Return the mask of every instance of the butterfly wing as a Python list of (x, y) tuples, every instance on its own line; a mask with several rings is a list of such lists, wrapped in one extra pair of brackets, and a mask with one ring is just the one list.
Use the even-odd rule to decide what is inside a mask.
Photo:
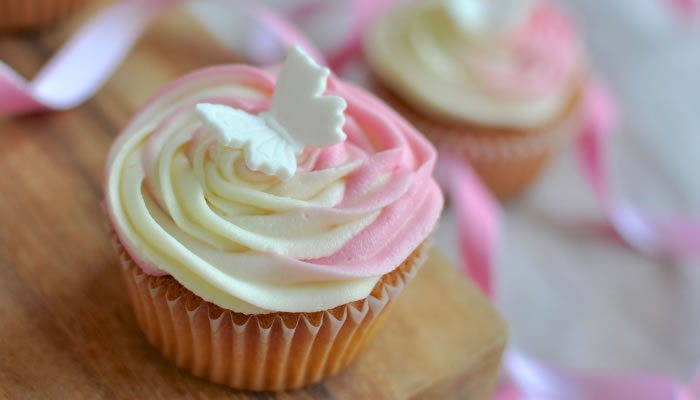
[(222, 105), (203, 103), (196, 106), (197, 112), (202, 120), (212, 131), (222, 144), (243, 150), (247, 166), (251, 169), (286, 180), (296, 172), (296, 156), (302, 153), (305, 147), (326, 147), (343, 141), (347, 138), (342, 130), (345, 120), (343, 113), (347, 105), (344, 99), (337, 96), (323, 96), (330, 71), (318, 65), (296, 45), (290, 51), (279, 74), (270, 110), (257, 116)]
[(344, 141), (346, 136), (342, 129), (345, 121), (344, 112), (347, 105), (343, 98), (336, 96), (323, 96), (330, 71), (326, 68), (319, 66), (305, 53), (297, 46), (293, 46), (290, 50), (278, 77), (269, 114), (284, 128), (286, 132), (297, 145), (297, 150), (307, 146), (320, 147), (329, 146)]
[(196, 111), (200, 118), (217, 138), (219, 142), (227, 146), (243, 150), (247, 167), (252, 170), (275, 176), (283, 180), (290, 178), (296, 171), (296, 159), (294, 146), (282, 138), (274, 130), (269, 127), (263, 118), (225, 105), (205, 103), (201, 103), (196, 105)]

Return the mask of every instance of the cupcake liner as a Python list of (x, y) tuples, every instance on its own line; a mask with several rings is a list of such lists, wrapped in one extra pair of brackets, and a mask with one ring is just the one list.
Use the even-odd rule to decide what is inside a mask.
[(122, 273), (138, 324), (148, 340), (168, 359), (197, 376), (238, 389), (261, 391), (274, 391), (298, 388), (333, 375), (350, 362), (374, 335), (394, 300), (415, 275), (427, 256), (430, 241), (426, 240), (397, 268), (382, 277), (368, 297), (329, 310), (309, 313), (279, 313), (248, 315), (223, 309), (198, 297), (169, 276), (158, 277), (146, 275), (125, 251), (114, 233), (112, 233), (114, 247), (118, 255)]
[(88, 0), (0, 0), (0, 31), (13, 31), (34, 29), (43, 27), (51, 24), (72, 14), (84, 4)]
[(558, 151), (577, 131), (581, 116), (582, 83), (577, 89), (569, 104), (561, 115), (548, 124), (538, 129), (522, 130), (483, 126), (461, 122), (441, 121), (423, 114), (397, 96), (393, 91), (381, 84), (375, 76), (376, 92), (409, 121), (440, 150), (447, 150), (453, 154), (467, 160), (495, 196), (503, 200), (514, 197), (529, 186)]

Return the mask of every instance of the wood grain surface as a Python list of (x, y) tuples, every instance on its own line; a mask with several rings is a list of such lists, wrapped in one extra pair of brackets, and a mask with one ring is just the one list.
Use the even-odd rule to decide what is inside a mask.
[[(371, 399), (430, 398), (486, 398), (497, 375), (499, 360), (505, 341), (505, 327), (496, 313), (459, 274), (435, 253), (413, 283), (406, 289), (381, 332), (359, 359), (338, 376), (302, 391), (274, 395), (241, 393), (194, 378), (163, 360), (138, 331), (102, 221), (102, 172), (108, 145), (133, 113), (155, 91), (173, 78), (200, 67), (232, 61), (231, 56), (205, 37), (185, 14), (176, 12), (168, 15), (151, 29), (105, 87), (91, 101), (71, 111), (0, 120), (0, 398), (17, 399), (97, 398), (162, 399), (185, 398)], [(33, 75), (73, 28), (69, 25), (45, 34), (0, 38), (0, 58), (28, 77)]]

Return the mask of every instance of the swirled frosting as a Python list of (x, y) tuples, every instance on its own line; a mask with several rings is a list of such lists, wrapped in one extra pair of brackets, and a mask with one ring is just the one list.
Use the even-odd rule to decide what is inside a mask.
[(261, 70), (245, 66), (224, 66), (198, 71), (173, 83), (146, 104), (112, 145), (106, 165), (106, 201), (108, 214), (122, 245), (141, 268), (150, 275), (170, 275), (199, 296), (226, 309), (251, 314), (274, 312), (310, 312), (328, 309), (368, 296), (378, 279), (402, 263), (432, 231), (442, 206), (442, 196), (431, 175), (436, 155), (434, 149), (415, 130), (380, 101), (358, 88), (329, 78), (328, 94), (343, 97), (347, 103), (343, 130), (348, 140), (325, 148), (308, 148), (297, 159), (297, 172), (286, 181), (247, 168), (240, 150), (221, 145), (195, 114), (196, 103), (222, 104), (255, 114), (268, 110), (276, 79)]
[[(551, 121), (565, 109), (575, 90), (579, 73), (580, 44), (575, 30), (566, 18), (546, 2), (537, 2), (531, 7), (502, 6), (503, 0), (461, 0), (465, 7), (479, 3), (486, 10), (464, 8), (459, 14), (452, 5), (458, 1), (414, 1), (392, 9), (376, 21), (367, 37), (365, 48), (369, 63), (382, 82), (418, 108), (436, 116), (453, 120), (520, 129), (538, 127)], [(513, 15), (512, 9), (521, 10), (520, 15)], [(509, 10), (508, 15), (497, 16)]]

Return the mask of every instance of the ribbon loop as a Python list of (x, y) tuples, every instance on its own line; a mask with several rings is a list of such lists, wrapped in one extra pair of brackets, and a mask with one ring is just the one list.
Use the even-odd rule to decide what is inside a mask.
[[(76, 33), (44, 67), (32, 82), (27, 81), (5, 64), (0, 61), (0, 116), (18, 115), (45, 110), (65, 110), (77, 106), (88, 99), (103, 86), (150, 24), (168, 8), (196, 0), (157, 0), (153, 1), (123, 0), (106, 7)], [(325, 64), (324, 58), (298, 30), (283, 18), (252, 1), (222, 0), (209, 0), (218, 6), (237, 6), (238, 10), (248, 13), (276, 35), (285, 48), (298, 43), (309, 55), (320, 63)]]

